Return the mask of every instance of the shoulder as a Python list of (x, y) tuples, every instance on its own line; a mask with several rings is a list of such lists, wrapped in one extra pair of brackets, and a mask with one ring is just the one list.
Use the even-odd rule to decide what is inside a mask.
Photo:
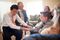
[(46, 28), (47, 28), (53, 25), (53, 23), (54, 22), (50, 21), (48, 22), (43, 26)]
[(7, 13), (2, 16), (4, 17), (8, 17), (10, 15)]
[(26, 12), (26, 10), (24, 8), (22, 11)]
[(11, 18), (10, 17), (8, 13), (7, 13), (3, 15), (3, 20), (7, 20)]
[(46, 23), (46, 24), (51, 25), (53, 24), (53, 20), (52, 22), (51, 20)]
[(11, 16), (10, 12), (8, 12), (4, 14), (3, 17), (4, 18), (10, 18)]

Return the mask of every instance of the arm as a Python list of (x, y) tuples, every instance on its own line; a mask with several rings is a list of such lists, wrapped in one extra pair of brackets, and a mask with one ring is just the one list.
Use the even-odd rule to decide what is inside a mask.
[(36, 24), (35, 27), (37, 28), (41, 28), (43, 24), (44, 23), (40, 22)]
[(20, 25), (26, 26), (24, 27), (28, 27), (28, 25), (17, 15), (16, 14), (18, 22), (22, 24)]
[(21, 28), (20, 27), (15, 25), (16, 24), (13, 24), (10, 17), (8, 16), (4, 16), (4, 19), (7, 25), (11, 27), (10, 28), (16, 29), (20, 30)]
[(25, 19), (24, 17), (25, 22), (28, 22), (28, 19), (26, 11), (24, 11), (24, 15)]
[(42, 27), (43, 23), (41, 22), (39, 22), (39, 24), (38, 22), (34, 28), (33, 26), (33, 30), (39, 31)]
[(14, 24), (12, 22), (10, 17), (6, 15), (7, 16), (3, 16), (5, 17), (3, 18), (8, 26), (13, 29), (21, 30), (20, 29), (27, 31), (30, 30), (28, 28), (24, 28), (24, 27), (17, 26)]

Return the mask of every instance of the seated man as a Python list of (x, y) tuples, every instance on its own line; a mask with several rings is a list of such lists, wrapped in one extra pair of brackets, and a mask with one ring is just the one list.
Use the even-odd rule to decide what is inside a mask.
[[(11, 40), (11, 36), (14, 35), (16, 38), (16, 40), (21, 40), (23, 32), (22, 34), (22, 30), (23, 30), (27, 31), (29, 27), (26, 23), (22, 20), (21, 19), (17, 14), (18, 10), (18, 6), (14, 4), (14, 6), (13, 4), (10, 8), (10, 12), (4, 15), (3, 20), (3, 40)], [(24, 26), (26, 27), (22, 27), (18, 25), (16, 25), (15, 21), (19, 21), (17, 22), (21, 23), (22, 26)]]
[(35, 27), (33, 27), (32, 31), (31, 29), (31, 34), (38, 33), (40, 30), (40, 32), (47, 27), (53, 24), (53, 21), (52, 23), (50, 16), (51, 18), (51, 14), (47, 12), (41, 12), (40, 18), (41, 22), (37, 23)]
[(59, 6), (54, 10), (54, 14), (56, 14), (56, 17), (53, 18), (56, 19), (52, 21), (54, 21), (54, 24), (52, 26), (45, 29), (40, 33), (43, 34), (60, 34), (60, 6)]
[[(40, 34), (36, 34), (30, 35), (30, 36), (25, 38), (24, 40), (60, 40), (60, 7), (57, 7), (54, 12), (56, 12), (54, 14), (56, 13), (57, 14), (55, 18), (56, 19), (53, 24), (54, 25), (49, 26), (51, 27), (46, 28), (43, 30), (42, 30)], [(55, 16), (56, 15), (54, 15), (54, 16)]]

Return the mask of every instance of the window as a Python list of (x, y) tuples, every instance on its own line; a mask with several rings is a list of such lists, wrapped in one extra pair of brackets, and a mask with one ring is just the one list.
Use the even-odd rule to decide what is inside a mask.
[(35, 1), (29, 1), (24, 3), (25, 7), (23, 8), (26, 9), (28, 17), (30, 17), (30, 15), (39, 15), (41, 10), (42, 10), (43, 7), (42, 0), (38, 1), (37, 0)]

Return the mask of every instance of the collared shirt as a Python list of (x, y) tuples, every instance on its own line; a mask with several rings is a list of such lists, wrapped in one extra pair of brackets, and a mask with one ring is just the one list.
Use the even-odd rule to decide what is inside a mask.
[(49, 20), (45, 22), (42, 22), (42, 21), (36, 24), (35, 28), (38, 28), (33, 30), (38, 31), (39, 31), (39, 32), (46, 28), (47, 28), (53, 24), (54, 23), (50, 20)]
[(19, 9), (18, 12), (19, 17), (26, 23), (28, 23), (28, 18), (25, 10), (24, 9), (22, 10)]
[(18, 10), (19, 14), (20, 14), (20, 18), (23, 20), (24, 20), (24, 16), (22, 12), (22, 10)]
[(12, 19), (13, 16), (15, 22), (16, 19), (20, 24), (21, 22), (21, 25), (27, 25), (17, 14), (14, 16), (11, 15), (11, 13), (8, 13), (4, 15), (3, 20), (3, 26), (7, 26), (5, 27), (9, 26), (10, 28), (17, 29), (21, 29), (21, 27), (16, 25), (17, 24), (13, 24)]

